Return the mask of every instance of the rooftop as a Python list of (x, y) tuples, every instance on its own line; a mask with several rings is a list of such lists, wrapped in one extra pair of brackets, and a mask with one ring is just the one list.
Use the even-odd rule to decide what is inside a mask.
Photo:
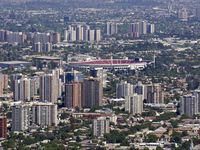
[(26, 64), (30, 64), (32, 62), (20, 61), (3, 61), (5, 62), (0, 62), (0, 64), (5, 65), (15, 65)]

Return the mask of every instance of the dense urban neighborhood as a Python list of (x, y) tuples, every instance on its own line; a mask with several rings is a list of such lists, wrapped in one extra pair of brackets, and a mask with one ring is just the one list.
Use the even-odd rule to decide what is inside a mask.
[(0, 0), (0, 150), (137, 150), (200, 150), (200, 5), (199, 0)]

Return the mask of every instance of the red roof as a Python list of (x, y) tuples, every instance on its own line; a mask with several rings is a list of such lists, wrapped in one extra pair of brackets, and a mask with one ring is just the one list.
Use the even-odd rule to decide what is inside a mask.
[(108, 59), (104, 59), (102, 60), (95, 60), (89, 61), (75, 62), (70, 62), (73, 64), (87, 64), (85, 65), (89, 64), (87, 65), (94, 64), (101, 64), (99, 65), (104, 64), (110, 65), (109, 64), (111, 65), (114, 64), (127, 64), (136, 63), (140, 63), (142, 62), (137, 62), (133, 60), (118, 59), (112, 59), (114, 60)]

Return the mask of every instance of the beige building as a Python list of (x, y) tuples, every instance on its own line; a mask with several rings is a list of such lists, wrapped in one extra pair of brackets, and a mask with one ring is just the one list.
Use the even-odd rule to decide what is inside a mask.
[(32, 118), (31, 123), (35, 125), (38, 125), (39, 127), (56, 126), (57, 126), (58, 123), (57, 118), (57, 105), (52, 103), (44, 103), (38, 102), (36, 103), (32, 103), (31, 110)]
[(129, 112), (129, 113), (134, 115), (137, 114), (141, 114), (143, 111), (143, 101), (142, 96), (143, 95), (133, 94), (125, 97), (125, 110)]
[(110, 122), (108, 118), (104, 117), (100, 117), (98, 118), (93, 120), (93, 128), (92, 126), (93, 130), (93, 135), (97, 137), (102, 136), (106, 133), (109, 133), (110, 131), (109, 126)]
[(5, 88), (6, 90), (8, 87), (8, 75), (4, 74), (0, 74), (0, 96), (3, 96), (3, 92)]
[(59, 78), (59, 70), (54, 70), (53, 69), (52, 74), (47, 74), (40, 76), (40, 90), (39, 88), (40, 95), (40, 100), (49, 102), (56, 103), (58, 98), (61, 94), (61, 80)]

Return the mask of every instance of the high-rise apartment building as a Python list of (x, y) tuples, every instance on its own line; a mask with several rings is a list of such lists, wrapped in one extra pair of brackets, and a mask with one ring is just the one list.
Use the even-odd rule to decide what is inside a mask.
[(6, 39), (8, 43), (13, 44), (18, 43), (16, 44), (21, 44), (25, 42), (26, 36), (24, 33), (20, 32), (15, 32), (7, 31), (6, 34)]
[(102, 104), (103, 92), (103, 88), (102, 83), (99, 79), (95, 78), (88, 78), (83, 81), (83, 90), (82, 88), (83, 96), (83, 107), (85, 107), (90, 108), (94, 106), (98, 106)]
[(107, 71), (105, 69), (101, 68), (94, 68), (96, 69), (91, 69), (90, 72), (90, 76), (95, 78), (99, 78), (103, 85), (103, 87), (106, 87), (107, 85)]
[(35, 76), (31, 78), (30, 81), (30, 97), (33, 98), (34, 98), (34, 97), (39, 95), (40, 80), (39, 76)]
[(18, 74), (13, 74), (10, 76), (11, 84), (11, 90), (14, 91), (15, 89), (15, 80), (19, 80), (24, 77), (24, 75), (20, 73), (16, 73)]
[(147, 22), (146, 21), (143, 21), (139, 22), (139, 33), (140, 35), (145, 34), (147, 34)]
[(33, 103), (31, 106), (31, 124), (38, 125), (40, 127), (57, 126), (58, 123), (57, 118), (57, 105), (55, 104), (50, 103), (46, 103), (36, 102), (38, 103)]
[(155, 25), (153, 24), (151, 24), (145, 21), (139, 21), (141, 22), (132, 23), (130, 27), (130, 33), (132, 37), (140, 37), (140, 35), (153, 34), (155, 31)]
[(8, 87), (8, 75), (4, 74), (1, 74), (0, 72), (0, 96), (3, 96), (3, 92), (5, 88), (6, 90)]
[(109, 127), (110, 125), (110, 120), (107, 118), (103, 117), (99, 117), (99, 118), (93, 120), (93, 127), (92, 125), (93, 131), (93, 135), (97, 137), (102, 137), (105, 133), (109, 133), (110, 131)]
[(0, 42), (6, 42), (7, 40), (6, 34), (6, 30), (0, 30)]
[(97, 42), (101, 41), (101, 30), (100, 29), (96, 29), (95, 32), (95, 41)]
[(39, 90), (40, 96), (40, 100), (44, 102), (46, 101), (49, 102), (56, 103), (58, 98), (59, 97), (61, 93), (61, 89), (60, 84), (61, 86), (61, 80), (60, 82), (59, 76), (57, 72), (58, 71), (53, 70), (52, 74), (47, 74), (40, 76), (40, 86)]
[(95, 30), (91, 30), (91, 28), (88, 32), (88, 38), (89, 42), (94, 42), (95, 40)]
[(129, 113), (134, 115), (137, 114), (141, 114), (143, 111), (143, 96), (141, 96), (143, 95), (133, 94), (125, 97), (125, 110), (129, 112)]
[(78, 25), (76, 29), (76, 40), (79, 41), (83, 41), (83, 26), (79, 25)]
[(0, 116), (0, 140), (1, 138), (6, 139), (7, 137), (7, 117), (5, 116)]
[(184, 114), (190, 117), (191, 117), (195, 114), (199, 113), (198, 106), (198, 99), (193, 95), (185, 95), (181, 97), (180, 106), (180, 110), (181, 114)]
[(52, 43), (55, 44), (62, 42), (61, 41), (61, 34), (57, 32), (53, 32), (55, 33), (52, 33)]
[(77, 31), (73, 29), (73, 30), (70, 31), (70, 41), (72, 41), (73, 42), (77, 40), (76, 34), (77, 36), (76, 32)]
[(39, 42), (38, 42), (34, 44), (33, 49), (34, 51), (39, 53), (42, 52), (42, 44)]
[(77, 107), (81, 108), (82, 106), (82, 83), (78, 82), (69, 82), (71, 83), (66, 83), (65, 86), (65, 92), (64, 103), (65, 107), (69, 108), (73, 108)]
[(82, 82), (84, 78), (84, 75), (80, 72), (76, 70), (74, 70), (70, 72), (65, 72), (62, 77), (62, 81), (63, 83), (78, 82)]
[(161, 84), (147, 84), (149, 85), (144, 85), (144, 99), (146, 103), (161, 104), (165, 103), (164, 102), (164, 97), (162, 89)]
[(38, 32), (34, 33), (33, 39), (34, 43), (42, 43), (40, 44), (51, 42), (51, 37), (50, 33), (43, 33)]
[(147, 27), (147, 33), (150, 34), (156, 33), (155, 32), (155, 25), (153, 24), (148, 24)]
[(14, 100), (17, 101), (30, 101), (31, 97), (30, 96), (30, 79), (26, 78), (23, 78), (19, 80), (15, 80), (14, 83), (15, 83), (14, 90)]
[(144, 84), (143, 86), (142, 82), (139, 81), (135, 86), (134, 84), (134, 93), (138, 94), (139, 95), (144, 95)]
[(129, 95), (132, 95), (134, 91), (133, 85), (129, 83), (126, 82), (128, 81), (122, 81), (122, 82), (117, 84), (116, 87), (116, 97), (119, 98), (124, 98)]
[(11, 130), (14, 131), (25, 131), (29, 129), (30, 123), (30, 107), (28, 105), (24, 104), (23, 104), (19, 102), (20, 103), (15, 103), (13, 107), (12, 108), (12, 123), (11, 127), (12, 126)]
[(88, 33), (89, 35), (90, 26), (86, 25), (82, 28), (84, 28), (83, 33), (83, 41), (87, 41), (86, 42), (89, 40), (89, 36)]
[(3, 96), (3, 89), (4, 91), (3, 86), (3, 81), (0, 76), (0, 97)]
[(131, 35), (132, 37), (136, 37), (136, 38), (140, 36), (140, 31), (139, 33), (140, 29), (139, 23), (132, 23), (130, 29)]
[(199, 113), (200, 111), (200, 90), (195, 90), (193, 93), (193, 94), (195, 97), (197, 101), (197, 105), (198, 109), (197, 107)]
[(43, 52), (48, 52), (52, 51), (52, 43), (48, 42), (46, 43), (44, 43), (42, 48)]
[(43, 43), (37, 42), (38, 43), (34, 43), (33, 49), (34, 51), (39, 53), (44, 52), (48, 52), (52, 51), (52, 43), (48, 42), (47, 43)]
[(115, 22), (107, 22), (106, 25), (106, 34), (109, 35), (114, 35), (118, 33), (118, 24)]

